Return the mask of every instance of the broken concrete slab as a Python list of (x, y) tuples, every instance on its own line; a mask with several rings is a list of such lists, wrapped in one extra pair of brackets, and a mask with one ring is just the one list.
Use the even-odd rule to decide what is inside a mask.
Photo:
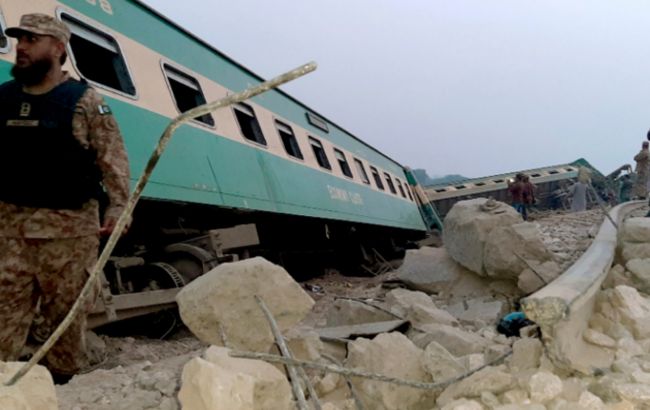
[(450, 314), (446, 311), (437, 307), (429, 295), (422, 292), (403, 289), (394, 289), (387, 293), (385, 298), (385, 302), (389, 310), (398, 316), (408, 320), (416, 327), (418, 327), (424, 324), (438, 323), (450, 325), (458, 325), (457, 320)]
[(215, 346), (211, 346), (202, 357), (192, 359), (185, 365), (182, 375), (182, 385), (178, 397), (184, 410), (209, 410), (218, 409), (241, 410), (284, 410), (290, 408), (292, 401), (291, 388), (283, 373), (270, 364), (256, 360), (233, 358), (228, 355), (229, 349)]
[(475, 298), (466, 301), (460, 304), (457, 304), (450, 308), (450, 310), (459, 321), (464, 324), (476, 324), (480, 322), (489, 325), (495, 325), (503, 315), (510, 311), (510, 307), (504, 301), (496, 300), (486, 300), (486, 298)]
[(480, 398), (482, 393), (487, 392), (498, 395), (516, 387), (517, 383), (515, 378), (511, 374), (507, 373), (504, 366), (487, 367), (477, 372), (457, 383), (451, 385), (444, 390), (438, 398), (436, 402), (440, 407), (448, 404), (461, 397), (470, 398)]
[(184, 287), (176, 297), (183, 322), (202, 341), (215, 345), (221, 345), (220, 325), (226, 334), (230, 346), (238, 349), (267, 352), (273, 343), (274, 339), (268, 323), (263, 313), (255, 301), (254, 295), (260, 296), (273, 314), (281, 331), (285, 331), (300, 322), (309, 312), (314, 304), (313, 300), (291, 276), (281, 267), (271, 263), (260, 257), (256, 257), (238, 262), (221, 264)]
[(351, 325), (394, 320), (394, 316), (368, 304), (358, 301), (347, 299), (336, 299), (330, 308), (326, 313), (326, 327), (331, 327)]
[[(395, 332), (391, 333), (383, 333), (370, 340), (362, 337), (348, 344), (349, 353), (345, 365), (349, 368), (356, 368), (403, 379), (415, 381), (430, 382), (432, 377), (427, 373), (422, 364), (424, 353), (402, 334)], [(430, 403), (434, 400), (433, 392), (428, 390), (414, 389), (365, 379), (353, 378), (352, 381), (365, 408), (374, 409), (384, 409), (427, 410), (431, 408)]]
[(484, 266), (485, 252), (485, 245), (492, 230), (498, 227), (508, 226), (522, 222), (521, 216), (510, 206), (504, 203), (483, 198), (478, 198), (457, 202), (451, 209), (444, 219), (443, 239), (445, 247), (451, 257), (463, 266), (481, 276), (487, 276)]
[(447, 325), (439, 324), (425, 324), (416, 330), (412, 329), (407, 333), (408, 337), (420, 348), (424, 348), (430, 343), (434, 341), (440, 344), (452, 354), (458, 357), (473, 353), (480, 353), (493, 343), (476, 334)]
[(346, 339), (363, 336), (374, 336), (379, 334), (393, 331), (397, 329), (406, 327), (409, 321), (403, 320), (390, 320), (392, 321), (376, 322), (353, 325), (322, 328), (315, 328), (314, 330), (321, 338), (336, 339)]
[(0, 362), (0, 409), (25, 410), (58, 410), (58, 402), (55, 387), (51, 376), (49, 372), (44, 366), (38, 365), (34, 366), (28, 373), (13, 386), (7, 386), (3, 385), (26, 363), (20, 362)]

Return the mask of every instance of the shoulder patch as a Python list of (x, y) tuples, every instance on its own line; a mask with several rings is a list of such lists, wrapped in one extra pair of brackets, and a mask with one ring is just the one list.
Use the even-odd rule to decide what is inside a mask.
[(108, 115), (112, 113), (112, 112), (109, 106), (104, 104), (102, 105), (98, 105), (98, 111), (100, 115)]

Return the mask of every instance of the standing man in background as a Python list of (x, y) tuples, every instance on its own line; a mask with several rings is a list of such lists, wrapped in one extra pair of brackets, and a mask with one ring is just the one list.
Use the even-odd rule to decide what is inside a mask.
[[(100, 234), (110, 234), (127, 201), (129, 189), (129, 172), (127, 156), (117, 124), (103, 98), (85, 83), (74, 80), (61, 69), (67, 58), (66, 45), (71, 35), (67, 26), (51, 16), (40, 14), (28, 14), (21, 17), (20, 25), (6, 29), (6, 35), (17, 39), (15, 64), (10, 72), (15, 79), (0, 85), (0, 301), (0, 360), (17, 360), (26, 342), (37, 308), (45, 322), (38, 327), (45, 338), (62, 321), (79, 295), (97, 258)], [(78, 317), (45, 357), (45, 364), (54, 375), (70, 376), (89, 366), (85, 343), (86, 311)], [(109, 201), (101, 226), (98, 199), (103, 189)], [(88, 310), (95, 302), (93, 296), (86, 305)]]
[(647, 187), (648, 183), (648, 178), (650, 171), (650, 159), (649, 142), (645, 140), (642, 144), (642, 150), (633, 158), (636, 162), (636, 166), (635, 170), (636, 178), (633, 195), (638, 199), (646, 199), (648, 189)]

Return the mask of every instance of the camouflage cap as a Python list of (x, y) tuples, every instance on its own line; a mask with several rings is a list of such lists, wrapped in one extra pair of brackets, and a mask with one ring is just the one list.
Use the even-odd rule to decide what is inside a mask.
[(21, 17), (19, 26), (7, 28), (4, 33), (10, 37), (17, 37), (26, 32), (41, 35), (47, 35), (55, 37), (64, 43), (69, 41), (71, 34), (69, 28), (62, 22), (51, 16), (37, 13), (26, 14)]

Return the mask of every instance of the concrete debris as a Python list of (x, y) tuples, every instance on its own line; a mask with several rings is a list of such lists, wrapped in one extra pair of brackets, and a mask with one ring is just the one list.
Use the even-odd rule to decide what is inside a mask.
[(436, 323), (450, 325), (458, 325), (456, 318), (446, 311), (437, 307), (430, 296), (422, 292), (403, 289), (394, 289), (387, 293), (385, 298), (385, 302), (391, 312), (398, 316), (408, 320), (416, 327), (426, 324)]
[(499, 227), (509, 226), (522, 222), (521, 216), (510, 206), (504, 203), (496, 202), (497, 206), (487, 211), (481, 207), (488, 201), (485, 197), (456, 202), (444, 219), (443, 238), (444, 244), (450, 256), (463, 266), (481, 276), (488, 276), (484, 266), (485, 254), (485, 245), (492, 230)]
[(212, 346), (204, 353), (203, 357), (194, 358), (185, 365), (182, 376), (182, 385), (178, 396), (184, 410), (211, 410), (218, 409), (241, 410), (285, 410), (291, 407), (291, 388), (284, 374), (271, 365), (257, 360), (242, 359), (229, 357), (227, 348)]
[(322, 328), (316, 328), (315, 332), (323, 338), (336, 339), (346, 339), (361, 336), (375, 336), (378, 334), (392, 331), (404, 326), (408, 322), (404, 320), (390, 320), (392, 321), (378, 322), (374, 322), (363, 324)]
[(468, 370), (466, 366), (442, 346), (434, 341), (429, 343), (424, 350), (423, 362), (423, 366), (431, 376), (433, 382), (443, 381), (460, 375), (464, 373)]
[(37, 365), (33, 368), (20, 380), (14, 386), (3, 386), (25, 363), (21, 362), (0, 362), (0, 409), (31, 410), (58, 410), (58, 402), (52, 377), (47, 369), (43, 366)]
[(540, 360), (543, 350), (542, 344), (540, 340), (531, 338), (526, 338), (515, 341), (512, 347), (513, 353), (509, 363), (510, 366), (513, 370), (520, 371), (539, 368), (540, 364)]
[[(423, 365), (424, 352), (402, 334), (393, 332), (379, 335), (372, 340), (361, 338), (349, 343), (348, 348), (349, 353), (345, 365), (350, 368), (356, 368), (399, 378), (415, 381), (430, 382), (432, 378)], [(357, 390), (365, 408), (372, 409), (403, 409), (407, 410), (416, 409), (428, 410), (433, 399), (433, 392), (428, 390), (413, 389), (408, 387), (392, 385), (387, 383), (355, 378), (353, 384)]]
[(636, 289), (626, 286), (619, 286), (615, 288), (603, 291), (598, 301), (597, 311), (605, 317), (613, 322), (622, 324), (632, 331), (635, 338), (640, 339), (645, 339), (650, 337), (650, 302), (639, 294)]
[(256, 257), (238, 262), (222, 264), (185, 286), (177, 296), (179, 311), (184, 323), (200, 340), (213, 345), (222, 345), (220, 326), (226, 334), (230, 347), (261, 352), (267, 352), (273, 343), (274, 338), (266, 319), (254, 300), (254, 295), (259, 295), (269, 308), (276, 319), (281, 330), (285, 331), (298, 323), (307, 315), (314, 304), (313, 300), (291, 276), (282, 267), (273, 264), (260, 257)]
[(487, 367), (477, 372), (458, 383), (450, 386), (443, 391), (436, 402), (440, 406), (444, 406), (459, 398), (480, 398), (483, 392), (489, 392), (498, 395), (516, 387), (516, 380), (512, 375), (508, 373), (504, 365), (496, 367)]
[(410, 329), (407, 335), (417, 347), (424, 348), (430, 343), (434, 341), (440, 344), (456, 357), (474, 353), (481, 353), (492, 343), (477, 334), (447, 325), (439, 324), (426, 324), (416, 329)]
[(487, 325), (496, 325), (502, 316), (509, 312), (511, 308), (508, 304), (503, 301), (497, 300), (486, 300), (486, 298), (474, 298), (447, 308), (463, 324), (467, 324), (481, 327)]
[(453, 283), (457, 282), (461, 276), (471, 272), (451, 258), (445, 247), (436, 248), (424, 247), (423, 248), (407, 251), (403, 263), (398, 270), (398, 279), (402, 281), (409, 287), (415, 290), (419, 290), (430, 294), (434, 294), (448, 291)]
[(331, 307), (326, 313), (326, 327), (331, 327), (352, 325), (395, 320), (395, 316), (389, 314), (379, 309), (362, 302), (348, 299), (336, 299)]

